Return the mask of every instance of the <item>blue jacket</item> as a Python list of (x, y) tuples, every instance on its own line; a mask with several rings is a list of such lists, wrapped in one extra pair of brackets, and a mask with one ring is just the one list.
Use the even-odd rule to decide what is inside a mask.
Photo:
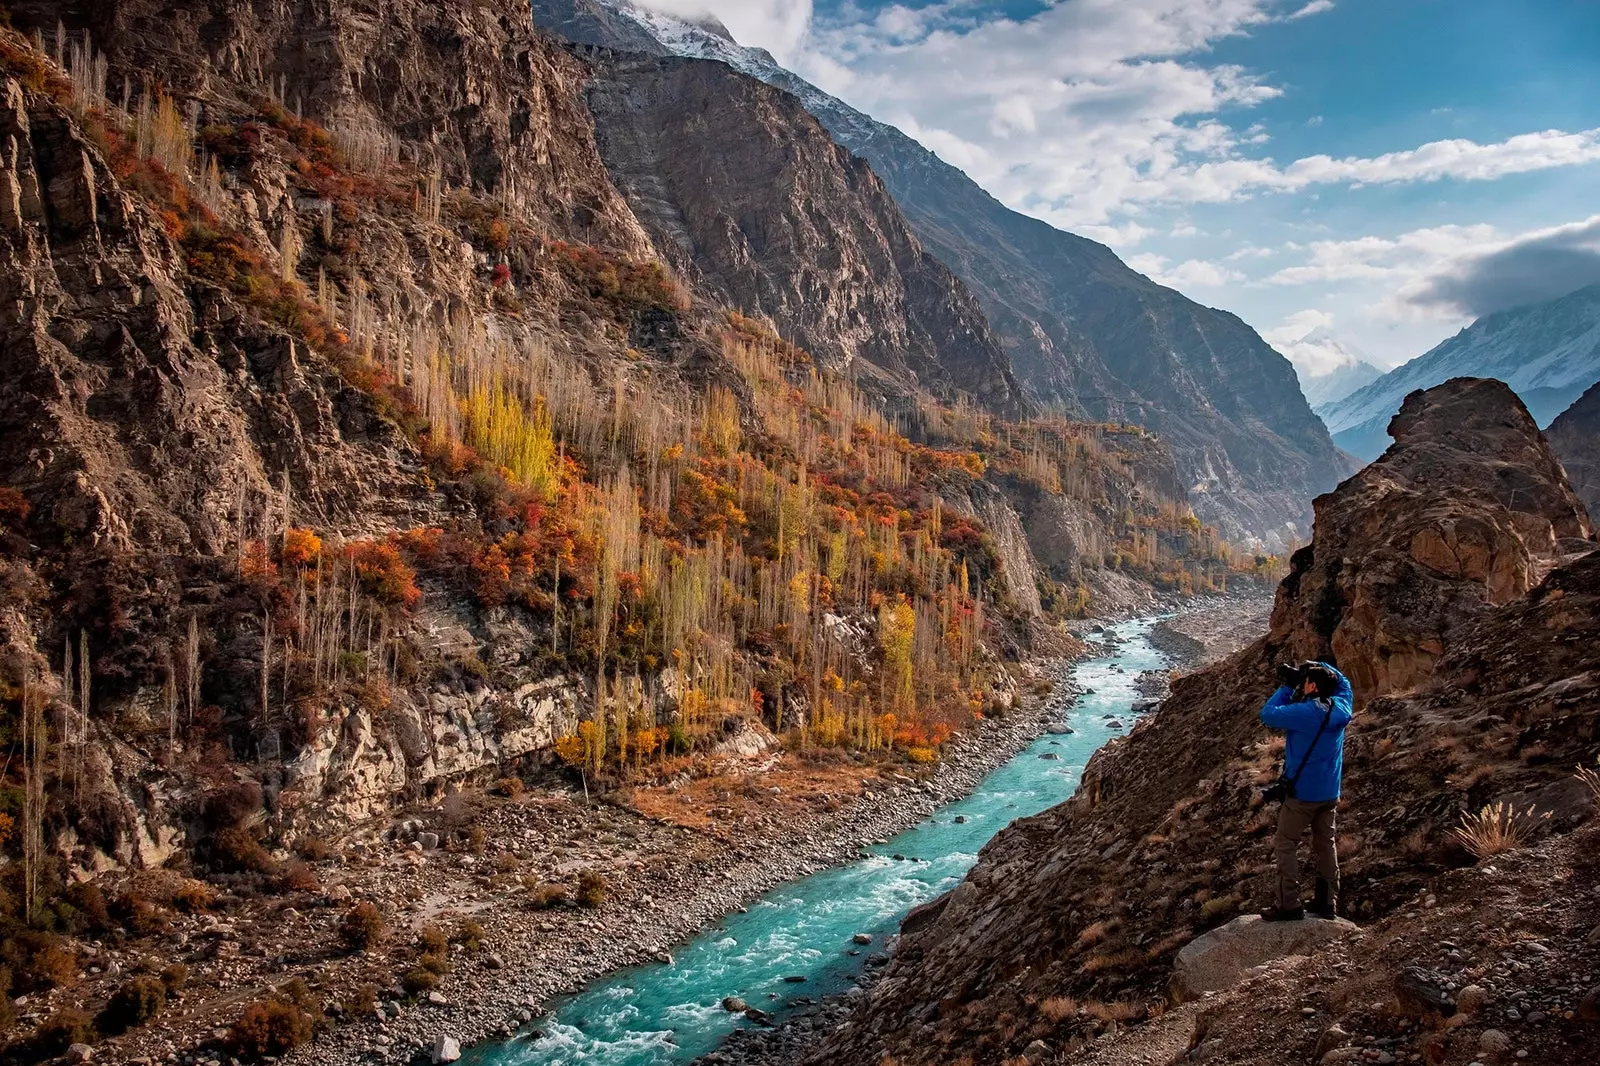
[[(1267, 700), (1260, 714), (1261, 720), (1268, 728), (1286, 731), (1284, 775), (1291, 777), (1304, 759), (1304, 767), (1294, 787), (1294, 797), (1304, 802), (1319, 803), (1338, 799), (1340, 795), (1345, 730), (1352, 717), (1353, 688), (1344, 676), (1334, 669), (1338, 687), (1330, 697), (1323, 693), (1313, 700), (1292, 702), (1293, 690), (1282, 686)], [(1327, 725), (1307, 758), (1307, 752), (1327, 713)]]

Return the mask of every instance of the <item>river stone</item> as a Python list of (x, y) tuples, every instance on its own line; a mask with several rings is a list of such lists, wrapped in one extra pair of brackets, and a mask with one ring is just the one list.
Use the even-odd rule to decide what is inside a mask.
[(723, 1009), (730, 1013), (741, 1013), (748, 1009), (748, 1005), (744, 1000), (736, 996), (729, 996), (723, 999), (722, 1004)]
[(873, 939), (872, 934), (862, 933), (856, 933), (852, 938), (853, 943), (860, 945), (868, 945), (872, 943)]
[(1258, 915), (1246, 915), (1196, 938), (1179, 951), (1171, 981), (1172, 996), (1179, 1003), (1195, 999), (1209, 991), (1220, 991), (1232, 986), (1251, 968), (1292, 955), (1309, 955), (1322, 945), (1346, 935), (1359, 933), (1358, 927), (1344, 919), (1312, 919), (1267, 923)]
[(439, 1034), (432, 1043), (431, 1060), (434, 1064), (448, 1063), (458, 1061), (461, 1057), (461, 1051), (459, 1043), (455, 1037), (445, 1034)]

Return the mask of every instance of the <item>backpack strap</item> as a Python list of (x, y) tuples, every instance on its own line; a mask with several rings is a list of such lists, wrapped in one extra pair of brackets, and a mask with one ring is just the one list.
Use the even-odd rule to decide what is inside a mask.
[(1317, 744), (1330, 723), (1332, 707), (1332, 699), (1323, 699), (1318, 701), (1324, 704), (1324, 715), (1311, 743), (1302, 757), (1299, 765), (1292, 776), (1288, 778), (1292, 797), (1294, 787), (1302, 774)]

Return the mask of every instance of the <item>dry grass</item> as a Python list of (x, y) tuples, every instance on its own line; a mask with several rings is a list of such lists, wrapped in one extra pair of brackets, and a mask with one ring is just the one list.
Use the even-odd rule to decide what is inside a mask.
[(1069, 996), (1049, 997), (1039, 1004), (1039, 1013), (1053, 1023), (1059, 1023), (1068, 1018), (1076, 1016), (1078, 1009), (1077, 1001)]
[(1142, 1006), (1133, 1002), (1123, 1001), (1104, 1002), (1100, 1001), (1089, 1001), (1082, 1006), (1084, 1013), (1103, 1022), (1114, 1022), (1123, 1023), (1134, 1020), (1143, 1016), (1144, 1010)]
[(1490, 764), (1480, 764), (1451, 778), (1448, 782), (1451, 786), (1465, 791), (1469, 791), (1478, 785), (1493, 778), (1496, 769)]
[(1409, 858), (1419, 859), (1425, 856), (1430, 850), (1430, 842), (1426, 832), (1420, 829), (1406, 836), (1401, 844), (1404, 852)]
[(1096, 921), (1082, 930), (1077, 939), (1078, 946), (1089, 947), (1101, 943), (1110, 933), (1116, 930), (1117, 922)]
[(1462, 825), (1452, 831), (1452, 836), (1478, 860), (1517, 849), (1526, 842), (1532, 824), (1549, 817), (1548, 813), (1540, 817), (1532, 805), (1520, 816), (1508, 803), (1502, 802), (1486, 806), (1475, 814), (1464, 814)]
[[(1600, 770), (1583, 767), (1578, 767), (1575, 776), (1591, 792), (1595, 806), (1600, 806)], [(1600, 767), (1600, 758), (1597, 758), (1597, 767)]]

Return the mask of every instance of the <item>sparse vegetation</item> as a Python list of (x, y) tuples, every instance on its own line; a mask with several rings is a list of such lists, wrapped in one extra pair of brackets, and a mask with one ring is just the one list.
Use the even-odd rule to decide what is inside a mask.
[(1452, 831), (1452, 837), (1479, 861), (1521, 847), (1527, 841), (1532, 827), (1549, 814), (1541, 815), (1531, 806), (1520, 814), (1507, 803), (1499, 802), (1484, 807), (1474, 814), (1464, 814), (1461, 825)]
[(345, 946), (352, 951), (370, 950), (382, 941), (386, 933), (386, 924), (382, 914), (372, 902), (363, 901), (354, 905), (345, 915), (340, 926), (340, 937)]
[(315, 1034), (316, 1020), (301, 1006), (282, 996), (274, 996), (248, 1005), (230, 1029), (227, 1042), (239, 1056), (254, 1059), (281, 1056), (309, 1041)]

